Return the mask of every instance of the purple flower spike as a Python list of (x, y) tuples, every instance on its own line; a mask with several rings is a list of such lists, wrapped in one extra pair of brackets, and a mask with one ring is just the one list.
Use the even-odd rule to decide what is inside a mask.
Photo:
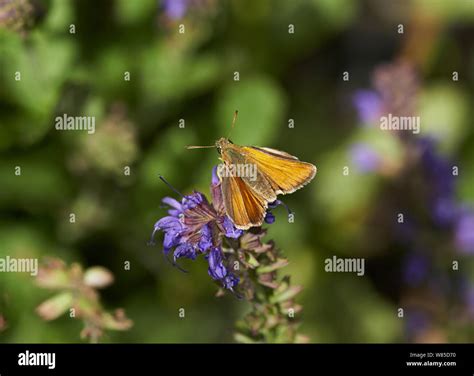
[[(182, 196), (181, 203), (172, 197), (166, 197), (162, 201), (168, 208), (168, 215), (156, 222), (152, 235), (152, 242), (157, 231), (163, 231), (164, 235), (163, 244), (163, 251), (166, 256), (174, 249), (173, 258), (175, 265), (179, 267), (175, 262), (180, 258), (187, 258), (193, 260), (200, 254), (206, 254), (210, 261), (210, 274), (213, 279), (221, 282), (224, 287), (230, 289), (238, 283), (238, 278), (228, 272), (224, 265), (224, 258), (221, 250), (222, 238), (238, 239), (244, 232), (237, 228), (226, 214), (221, 198), (218, 194), (220, 190), (220, 180), (213, 177), (211, 188), (213, 195), (212, 205), (202, 193), (196, 192), (186, 196)], [(162, 179), (172, 189), (179, 194), (175, 189)]]

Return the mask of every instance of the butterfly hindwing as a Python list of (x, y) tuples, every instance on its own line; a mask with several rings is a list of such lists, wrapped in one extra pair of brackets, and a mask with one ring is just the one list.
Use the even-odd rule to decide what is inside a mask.
[(255, 192), (239, 177), (221, 177), (221, 184), (224, 204), (227, 214), (231, 219), (236, 227), (240, 229), (247, 229), (254, 226), (259, 226), (262, 224), (265, 214), (267, 206), (267, 202), (262, 196)]

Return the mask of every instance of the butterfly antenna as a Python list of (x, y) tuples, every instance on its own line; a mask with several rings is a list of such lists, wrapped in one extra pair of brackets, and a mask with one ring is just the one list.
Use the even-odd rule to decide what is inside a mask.
[(209, 145), (207, 146), (186, 146), (186, 149), (195, 149), (210, 148), (215, 148), (215, 145)]
[(159, 177), (169, 188), (180, 196), (184, 198), (185, 196), (175, 188), (168, 182), (166, 181), (162, 175), (159, 175)]
[(235, 110), (233, 117), (232, 123), (231, 126), (231, 130), (230, 130), (228, 135), (227, 138), (228, 140), (230, 137), (231, 133), (234, 128), (237, 118), (238, 114), (238, 110)]

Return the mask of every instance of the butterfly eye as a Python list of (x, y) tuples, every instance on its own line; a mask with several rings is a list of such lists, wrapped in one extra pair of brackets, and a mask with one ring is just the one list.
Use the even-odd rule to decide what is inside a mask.
[(221, 154), (222, 150), (220, 146), (217, 146), (217, 150), (218, 154)]

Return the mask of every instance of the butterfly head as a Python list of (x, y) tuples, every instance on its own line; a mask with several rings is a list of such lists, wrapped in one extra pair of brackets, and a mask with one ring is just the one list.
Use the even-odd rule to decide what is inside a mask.
[(222, 137), (216, 141), (215, 145), (219, 154), (223, 154), (221, 153), (233, 143), (229, 140), (229, 139)]

